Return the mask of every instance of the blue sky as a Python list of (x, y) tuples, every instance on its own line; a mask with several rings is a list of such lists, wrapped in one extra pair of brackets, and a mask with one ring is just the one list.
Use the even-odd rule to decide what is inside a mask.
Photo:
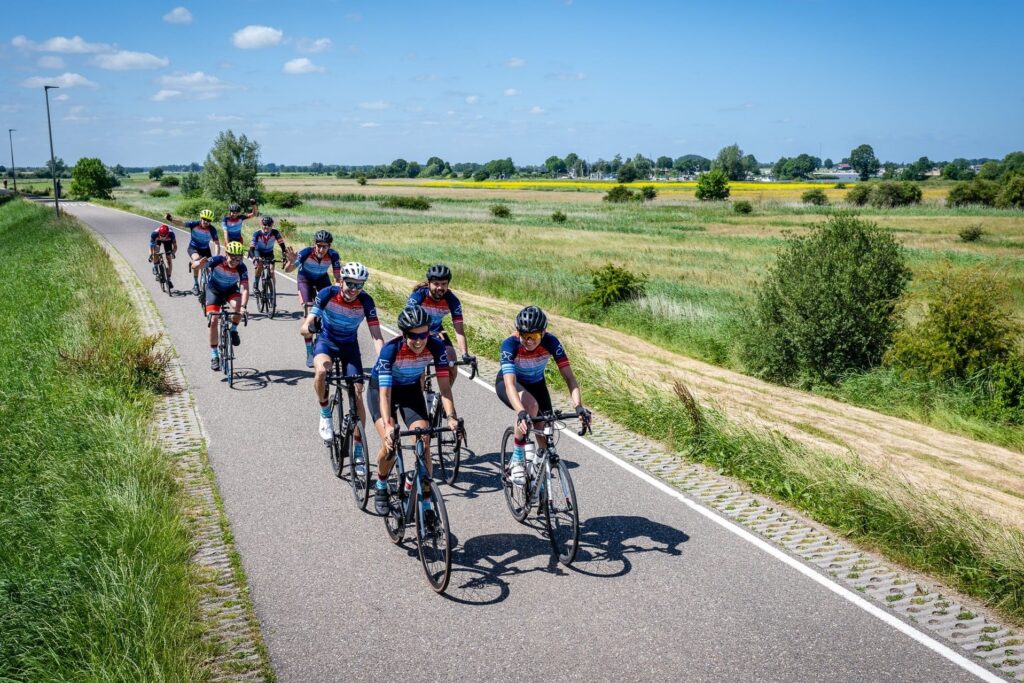
[(838, 160), (860, 143), (870, 143), (882, 160), (1001, 156), (1024, 147), (1024, 53), (1019, 48), (1024, 12), (1023, 2), (837, 2), (813, 0), (613, 3), (588, 0), (521, 0), (515, 3), (297, 2), (254, 0), (243, 2), (77, 2), (12, 2), (5, 4), (0, 39), (0, 133), (13, 128), (17, 164), (42, 165), (48, 157), (43, 83), (64, 85), (50, 94), (56, 153), (71, 164), (81, 156), (98, 156), (107, 164), (148, 165), (202, 161), (219, 131), (229, 128), (260, 141), (264, 163), (386, 163), (397, 157), (422, 162), (435, 155), (451, 161), (480, 161), (511, 156), (517, 164), (541, 163), (548, 155), (574, 152), (583, 157), (712, 155), (733, 141), (762, 161), (806, 152)]

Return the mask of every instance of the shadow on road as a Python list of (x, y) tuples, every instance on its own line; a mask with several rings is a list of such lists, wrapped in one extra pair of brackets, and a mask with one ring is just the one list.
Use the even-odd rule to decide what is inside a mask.
[(502, 487), (499, 475), (498, 454), (494, 452), (479, 454), (467, 448), (462, 453), (458, 477), (453, 485), (444, 489), (446, 497), (457, 497), (469, 499), (476, 498), (482, 494), (500, 492)]
[(265, 370), (261, 371), (254, 368), (235, 368), (234, 389), (242, 391), (255, 391), (264, 389), (270, 384), (284, 384), (290, 386), (294, 386), (304, 379), (312, 379), (314, 371), (307, 369), (296, 369), (292, 368), (281, 370)]
[(690, 538), (686, 533), (673, 527), (638, 516), (623, 516), (616, 515), (581, 520), (580, 546), (576, 559), (570, 569), (575, 572), (590, 576), (608, 578), (624, 575), (630, 571), (632, 564), (628, 556), (638, 554), (653, 552), (676, 556), (683, 554), (679, 546)]

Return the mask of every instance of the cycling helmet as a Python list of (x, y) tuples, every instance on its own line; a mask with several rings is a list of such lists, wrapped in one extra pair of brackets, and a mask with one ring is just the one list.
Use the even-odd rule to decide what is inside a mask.
[(397, 326), (404, 332), (419, 327), (427, 326), (431, 321), (430, 315), (423, 306), (415, 305), (404, 308), (397, 318)]
[(268, 227), (274, 225), (274, 219), (270, 216), (263, 216), (261, 219), (261, 224)]
[(226, 247), (226, 253), (229, 255), (243, 255), (245, 248), (241, 242), (234, 241), (228, 243)]
[(333, 241), (333, 235), (329, 231), (321, 230), (314, 234), (314, 242), (324, 242), (330, 245)]
[(157, 234), (162, 238), (164, 238), (170, 233), (170, 229), (168, 225), (162, 223), (157, 230)]
[(429, 267), (426, 273), (426, 277), (427, 281), (450, 281), (452, 276), (451, 270), (445, 264), (436, 264)]
[(369, 278), (369, 273), (366, 267), (362, 264), (358, 262), (349, 262), (344, 265), (341, 272), (343, 279), (346, 279), (358, 281), (365, 281)]
[(214, 220), (214, 212), (209, 209), (204, 209), (199, 213), (200, 218), (210, 221)]
[(517, 314), (515, 323), (517, 331), (526, 333), (535, 332), (541, 332), (545, 330), (547, 326), (547, 318), (543, 311), (537, 306), (527, 306)]
[(235, 203), (233, 203), (229, 205), (228, 210), (230, 212), (240, 212), (241, 208), (239, 204)]

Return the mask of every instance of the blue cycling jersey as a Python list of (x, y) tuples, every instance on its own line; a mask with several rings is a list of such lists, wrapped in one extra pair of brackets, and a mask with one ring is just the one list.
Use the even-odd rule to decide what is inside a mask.
[(199, 249), (210, 249), (210, 242), (219, 242), (217, 228), (213, 225), (204, 226), (201, 221), (188, 221), (183, 224), (190, 230), (190, 238), (189, 247)]
[(362, 290), (352, 302), (344, 300), (341, 287), (336, 285), (320, 290), (316, 298), (314, 306), (311, 310), (312, 314), (321, 317), (323, 324), (323, 330), (320, 334), (327, 337), (331, 342), (337, 345), (356, 342), (359, 325), (365, 319), (369, 327), (379, 326), (375, 303), (371, 296)]
[(306, 247), (297, 254), (295, 264), (298, 271), (298, 277), (305, 280), (314, 281), (321, 280), (327, 276), (328, 270), (333, 271), (335, 281), (341, 281), (341, 266), (339, 253), (333, 249), (328, 249), (323, 258), (317, 258), (314, 247)]
[(570, 365), (569, 360), (561, 344), (555, 336), (546, 332), (537, 346), (532, 352), (527, 350), (518, 336), (514, 335), (504, 340), (501, 345), (500, 374), (515, 374), (517, 381), (524, 383), (537, 383), (543, 381), (545, 369), (550, 358), (554, 358), (559, 369)]
[(229, 265), (225, 256), (220, 255), (211, 258), (206, 265), (209, 270), (208, 287), (217, 294), (225, 294), (238, 292), (241, 286), (247, 290), (249, 285), (246, 265), (241, 261), (235, 268)]
[(438, 377), (448, 377), (448, 362), (444, 343), (433, 337), (428, 337), (425, 349), (418, 355), (409, 349), (404, 336), (400, 336), (386, 343), (382, 349), (372, 371), (371, 382), (382, 387), (417, 385), (427, 366), (433, 361)]
[(463, 315), (461, 303), (451, 290), (447, 290), (439, 301), (430, 296), (429, 287), (420, 287), (413, 291), (409, 297), (406, 304), (408, 306), (418, 305), (427, 310), (431, 317), (429, 329), (434, 336), (441, 333), (443, 329), (443, 320), (450, 312), (453, 323), (463, 323)]

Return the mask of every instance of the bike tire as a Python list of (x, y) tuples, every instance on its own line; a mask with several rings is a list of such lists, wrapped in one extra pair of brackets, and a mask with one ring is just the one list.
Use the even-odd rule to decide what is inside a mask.
[(259, 312), (264, 313), (266, 310), (265, 300), (263, 294), (263, 280), (261, 276), (260, 281), (256, 283), (254, 290), (255, 297), (257, 301), (257, 307)]
[[(360, 423), (356, 420), (352, 430), (345, 435), (345, 454), (348, 458), (349, 464), (349, 479), (356, 505), (361, 510), (365, 510), (369, 499), (371, 476), (371, 469), (369, 465), (369, 456), (366, 446), (365, 440)], [(354, 455), (355, 435), (359, 433), (363, 446), (363, 473), (361, 476), (357, 471), (357, 467)]]
[(511, 442), (514, 432), (513, 428), (509, 427), (505, 430), (502, 440), (501, 449), (500, 474), (507, 506), (514, 519), (522, 524), (529, 514), (531, 507), (529, 500), (528, 486), (516, 487), (511, 482), (509, 467), (512, 454)]
[(234, 375), (233, 371), (234, 361), (234, 353), (229, 340), (226, 345), (227, 351), (225, 369), (225, 373), (228, 379), (229, 388), (233, 388), (233, 383)]
[(340, 392), (336, 391), (330, 401), (330, 409), (334, 426), (334, 437), (327, 443), (330, 453), (332, 469), (337, 478), (343, 478), (344, 470), (344, 460), (346, 448), (343, 442), (346, 437), (343, 427), (344, 417), (342, 413), (343, 407)]
[(448, 485), (453, 485), (458, 477), (461, 455), (461, 443), (454, 433), (447, 432), (436, 435), (436, 453), (438, 461), (438, 470), (435, 474), (435, 479), (442, 481)]
[(265, 298), (267, 302), (267, 310), (270, 318), (274, 317), (276, 313), (276, 286), (273, 278), (267, 278), (265, 288)]
[(567, 466), (560, 460), (556, 465), (548, 465), (545, 469), (548, 476), (543, 494), (545, 497), (543, 506), (545, 522), (552, 547), (560, 562), (567, 566), (573, 562), (579, 546), (579, 516), (576, 496), (572, 480)]
[(387, 481), (389, 492), (389, 512), (384, 518), (385, 525), (390, 539), (396, 545), (403, 541), (405, 528), (404, 511), (402, 505), (401, 490), (404, 472), (401, 462), (401, 458), (398, 458), (389, 475)]
[(444, 593), (450, 580), (452, 556), (450, 528), (443, 497), (437, 487), (431, 486), (430, 501), (434, 511), (436, 522), (433, 529), (426, 530), (421, 503), (417, 500), (416, 528), (418, 551), (426, 577), (433, 590), (438, 593)]

